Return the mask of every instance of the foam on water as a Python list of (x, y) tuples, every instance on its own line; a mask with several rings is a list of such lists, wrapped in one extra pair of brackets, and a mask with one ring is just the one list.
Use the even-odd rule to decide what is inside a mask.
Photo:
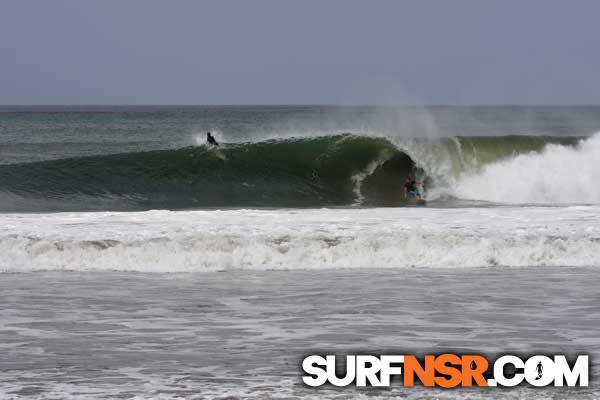
[(460, 208), (450, 209), (414, 208), (394, 209), (253, 210), (114, 213), (5, 214), (0, 216), (0, 270), (6, 272), (26, 272), (38, 270), (114, 270), (156, 272), (211, 271), (229, 269), (291, 269), (368, 268), (520, 266), (600, 266), (600, 206), (579, 207)]
[(573, 147), (550, 144), (546, 145), (543, 151), (522, 154), (485, 166), (480, 172), (473, 174), (465, 174), (457, 181), (454, 195), (460, 198), (480, 200), (509, 204), (596, 204), (600, 203), (600, 134), (596, 134)]

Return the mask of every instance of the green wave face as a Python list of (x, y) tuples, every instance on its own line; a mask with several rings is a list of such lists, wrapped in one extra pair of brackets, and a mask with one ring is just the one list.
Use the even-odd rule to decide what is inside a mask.
[(431, 187), (440, 178), (429, 174), (429, 167), (422, 160), (410, 158), (409, 154), (445, 153), (429, 157), (437, 162), (450, 162), (454, 174), (472, 170), (518, 153), (541, 150), (547, 143), (575, 144), (579, 138), (557, 138), (526, 136), (486, 137), (460, 137), (418, 142), (420, 152), (402, 151), (402, 143), (393, 144), (385, 138), (345, 135), (265, 141), (253, 143), (227, 144), (216, 150), (203, 146), (169, 150), (117, 154), (0, 166), (0, 211), (122, 210), (173, 209), (215, 207), (310, 207), (358, 205), (373, 206), (402, 205), (403, 182), (411, 175), (423, 180)]
[(555, 144), (568, 146), (572, 146), (578, 143), (582, 138), (578, 137), (536, 136), (506, 135), (507, 136), (477, 137), (472, 137), (460, 136), (446, 139), (446, 147), (450, 156), (453, 170), (456, 174), (477, 172), (483, 166), (520, 154), (532, 152), (540, 152), (548, 144)]
[[(169, 150), (109, 155), (0, 166), (0, 193), (4, 194), (4, 202), (0, 194), (0, 208), (11, 210), (39, 209), (40, 205), (49, 210), (91, 210), (98, 209), (139, 210), (155, 208), (175, 209), (201, 207), (301, 207), (349, 205), (355, 203), (357, 186), (362, 184), (352, 177), (378, 161), (382, 164), (381, 171), (372, 171), (363, 183), (376, 189), (363, 201), (372, 205), (389, 195), (399, 196), (400, 192), (391, 194), (386, 187), (403, 180), (415, 168), (412, 160), (384, 139), (344, 135), (332, 136), (302, 139), (272, 140), (262, 142), (226, 145), (218, 149), (211, 149), (203, 146)], [(394, 202), (393, 197), (385, 201)]]

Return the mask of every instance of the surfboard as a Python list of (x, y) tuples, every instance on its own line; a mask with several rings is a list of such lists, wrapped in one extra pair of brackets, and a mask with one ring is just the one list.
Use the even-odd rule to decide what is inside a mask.
[(406, 200), (408, 204), (416, 206), (425, 206), (427, 203), (428, 202), (424, 199), (410, 199)]
[(212, 152), (215, 156), (216, 157), (224, 161), (228, 159), (227, 158), (221, 149), (215, 147), (211, 150)]

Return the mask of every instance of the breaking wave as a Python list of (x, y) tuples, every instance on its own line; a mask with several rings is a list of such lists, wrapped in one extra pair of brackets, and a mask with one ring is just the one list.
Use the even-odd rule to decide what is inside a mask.
[(428, 200), (440, 201), (462, 199), (507, 203), (600, 203), (599, 175), (600, 167), (600, 135), (589, 138), (535, 136), (460, 137), (434, 139), (394, 138), (341, 134), (337, 135), (300, 138), (276, 139), (255, 142), (227, 144), (218, 149), (197, 146), (178, 149), (102, 155), (0, 166), (0, 211), (62, 211), (180, 209), (222, 207), (282, 207), (375, 206), (403, 205), (403, 182), (410, 175), (424, 182)]
[(586, 140), (582, 140), (575, 146), (563, 146), (549, 143), (541, 152), (530, 152), (518, 155), (487, 165), (475, 174), (463, 174), (456, 184), (455, 195), (460, 198), (482, 200), (498, 203), (511, 204), (600, 204), (600, 135), (596, 135)]

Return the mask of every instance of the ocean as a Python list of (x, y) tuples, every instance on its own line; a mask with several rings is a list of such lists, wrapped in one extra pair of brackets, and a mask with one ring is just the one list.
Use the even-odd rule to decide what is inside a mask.
[[(296, 106), (1, 106), (0, 111), (0, 341), (0, 398), (78, 398), (321, 398), (330, 399), (407, 397), (412, 398), (597, 398), (600, 312), (600, 106), (440, 106), (368, 107)], [(440, 389), (425, 388), (357, 389), (311, 388), (302, 384), (301, 358), (311, 353), (368, 354), (447, 352), (591, 355), (590, 388)], [(414, 176), (427, 202), (421, 205), (404, 198), (404, 182)], [(218, 149), (204, 144), (207, 130), (221, 143)]]

